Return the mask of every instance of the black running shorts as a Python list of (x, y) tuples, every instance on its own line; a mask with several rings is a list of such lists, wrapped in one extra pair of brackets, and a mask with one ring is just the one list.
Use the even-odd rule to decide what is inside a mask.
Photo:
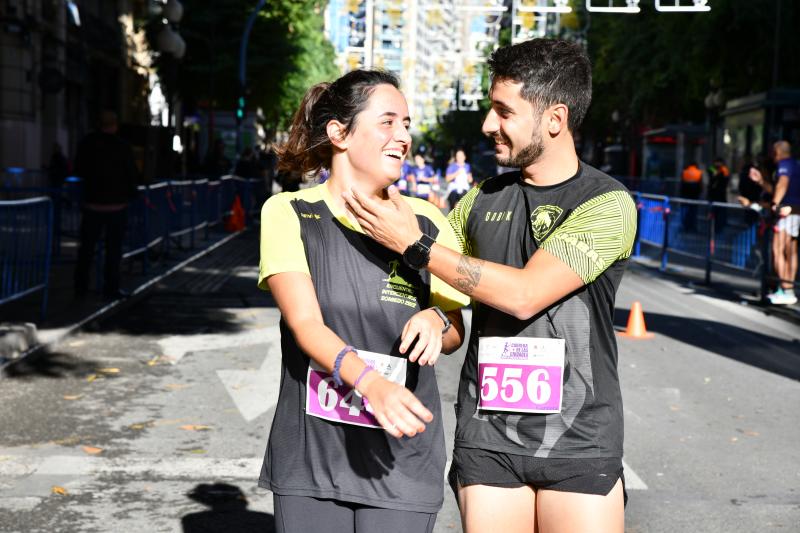
[(541, 489), (601, 495), (608, 495), (620, 478), (625, 486), (621, 458), (599, 458), (577, 459), (541, 458), (470, 448), (455, 448), (451, 468), (447, 479), (456, 495), (458, 486), (483, 485), (513, 488), (529, 485), (536, 489)]

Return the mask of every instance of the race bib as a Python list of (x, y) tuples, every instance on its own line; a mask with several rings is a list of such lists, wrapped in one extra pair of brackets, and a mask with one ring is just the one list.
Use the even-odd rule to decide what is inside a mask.
[(478, 380), (479, 394), (478, 409), (485, 410), (530, 413), (557, 413), (561, 411), (565, 352), (565, 339), (518, 337), (507, 338), (499, 337), (483, 337), (479, 339), (478, 360)]
[[(373, 415), (368, 400), (362, 396), (348, 385), (336, 386), (332, 376), (311, 359), (307, 375), (306, 392), (306, 414), (324, 419), (347, 424), (367, 427), (382, 428)], [(386, 379), (405, 387), (407, 359), (373, 352), (358, 350), (358, 356)]]
[(417, 194), (420, 195), (429, 195), (431, 191), (431, 185), (427, 183), (418, 183), (417, 186)]

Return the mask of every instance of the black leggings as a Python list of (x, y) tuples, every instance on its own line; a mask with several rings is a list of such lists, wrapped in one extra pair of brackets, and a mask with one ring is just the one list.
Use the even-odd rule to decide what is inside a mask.
[(387, 533), (432, 533), (436, 518), (436, 513), (422, 513), (373, 507), (347, 502), (300, 496), (281, 496), (273, 493), (276, 528), (276, 533), (370, 533), (374, 532)]

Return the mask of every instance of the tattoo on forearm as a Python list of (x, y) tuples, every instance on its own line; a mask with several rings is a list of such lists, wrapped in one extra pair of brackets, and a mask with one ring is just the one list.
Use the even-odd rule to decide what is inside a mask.
[(474, 290), (480, 281), (482, 268), (484, 261), (467, 256), (462, 256), (457, 267), (457, 272), (467, 277), (454, 279), (455, 288), (467, 295), (471, 295)]

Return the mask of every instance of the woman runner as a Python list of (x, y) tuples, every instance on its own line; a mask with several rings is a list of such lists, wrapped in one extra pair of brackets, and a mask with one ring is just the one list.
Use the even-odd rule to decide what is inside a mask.
[[(346, 208), (341, 193), (354, 189), (369, 197), (385, 197), (385, 189), (396, 180), (411, 146), (408, 106), (393, 75), (383, 72), (358, 70), (309, 89), (294, 118), (287, 143), (278, 151), (281, 171), (314, 172), (327, 167), (331, 175), (323, 185), (271, 197), (262, 208), (260, 288), (271, 291), (281, 312), (282, 380), (259, 485), (273, 491), (277, 532), (333, 531), (430, 532), (442, 503), (445, 453), (439, 398), (433, 365), (441, 352), (450, 353), (461, 345), (464, 332), (460, 309), (469, 300), (426, 272), (408, 267), (404, 256), (384, 249), (365, 235)], [(454, 232), (437, 208), (420, 199), (407, 199), (425, 233), (442, 246), (457, 248)]]

